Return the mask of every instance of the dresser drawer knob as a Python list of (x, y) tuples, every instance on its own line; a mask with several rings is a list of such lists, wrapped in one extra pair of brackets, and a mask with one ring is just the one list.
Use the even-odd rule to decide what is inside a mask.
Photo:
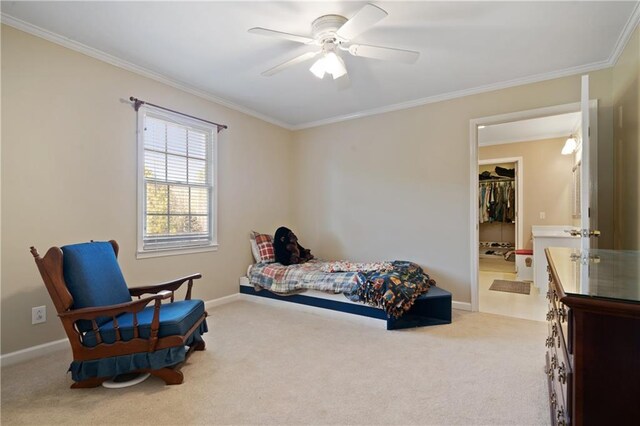
[(557, 410), (556, 415), (557, 424), (560, 426), (560, 425), (565, 426), (566, 424), (564, 414), (564, 408), (563, 406), (559, 406), (561, 407)]
[(565, 384), (566, 382), (566, 368), (564, 362), (561, 362), (560, 366), (558, 368), (558, 379), (561, 384)]
[(552, 307), (547, 313), (546, 315), (546, 319), (547, 321), (551, 321), (554, 317), (554, 310)]
[(552, 338), (558, 336), (558, 329), (556, 324), (555, 323), (552, 325), (551, 336)]
[(547, 369), (546, 373), (550, 380), (553, 381), (555, 376), (554, 375), (554, 369), (552, 368), (548, 368), (550, 369)]
[(567, 317), (566, 309), (564, 308), (557, 308), (556, 312), (557, 318), (558, 318), (560, 322), (565, 322)]
[(558, 355), (554, 354), (551, 359), (551, 368), (555, 369), (556, 367), (557, 369), (558, 361), (557, 356)]
[(548, 349), (549, 348), (553, 347), (554, 343), (554, 339), (551, 337), (547, 337), (545, 341), (545, 345)]

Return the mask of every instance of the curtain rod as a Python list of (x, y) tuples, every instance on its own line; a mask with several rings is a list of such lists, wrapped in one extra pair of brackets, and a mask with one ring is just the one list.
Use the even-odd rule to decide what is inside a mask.
[(219, 132), (224, 129), (226, 129), (229, 127), (226, 125), (217, 123), (187, 114), (164, 107), (147, 102), (136, 98), (132, 96), (128, 99), (132, 102), (134, 102), (134, 107), (137, 112), (141, 105), (147, 105), (177, 114), (197, 120), (211, 124), (217, 126), (218, 133)]

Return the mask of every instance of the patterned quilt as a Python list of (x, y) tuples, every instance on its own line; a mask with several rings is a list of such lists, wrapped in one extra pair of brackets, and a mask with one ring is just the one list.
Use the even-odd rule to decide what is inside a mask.
[(252, 285), (280, 294), (290, 294), (309, 289), (350, 295), (356, 292), (361, 283), (359, 273), (354, 271), (333, 273), (324, 272), (322, 268), (327, 263), (315, 259), (305, 263), (286, 266), (279, 263), (258, 263), (251, 268), (249, 280)]
[(323, 262), (316, 259), (302, 264), (286, 266), (277, 263), (260, 263), (253, 266), (249, 274), (249, 282), (258, 289), (265, 289), (283, 295), (298, 293), (310, 289), (334, 293), (342, 293), (352, 301), (361, 302), (384, 309), (389, 316), (398, 317), (408, 310), (419, 296), (427, 292), (435, 282), (416, 264), (405, 261), (399, 261), (379, 263)]
[(371, 305), (383, 308), (389, 316), (397, 318), (409, 310), (419, 296), (428, 292), (431, 286), (437, 284), (417, 264), (406, 261), (392, 261), (392, 271), (375, 271), (366, 273), (366, 279), (356, 292), (359, 300)]

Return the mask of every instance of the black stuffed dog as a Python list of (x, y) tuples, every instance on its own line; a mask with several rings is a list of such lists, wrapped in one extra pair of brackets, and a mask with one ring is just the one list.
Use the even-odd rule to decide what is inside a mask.
[(299, 244), (297, 236), (289, 229), (285, 227), (279, 227), (275, 233), (273, 242), (275, 254), (275, 261), (284, 265), (288, 265), (304, 263), (314, 258), (309, 249), (306, 249)]

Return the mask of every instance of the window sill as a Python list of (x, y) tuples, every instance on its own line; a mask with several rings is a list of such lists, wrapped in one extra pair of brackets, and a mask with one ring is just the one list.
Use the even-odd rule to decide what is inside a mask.
[(218, 245), (214, 243), (214, 245), (198, 247), (182, 248), (172, 248), (166, 249), (148, 250), (144, 251), (138, 250), (136, 253), (136, 258), (139, 259), (151, 258), (168, 256), (183, 255), (200, 253), (207, 252), (214, 252), (218, 250)]

